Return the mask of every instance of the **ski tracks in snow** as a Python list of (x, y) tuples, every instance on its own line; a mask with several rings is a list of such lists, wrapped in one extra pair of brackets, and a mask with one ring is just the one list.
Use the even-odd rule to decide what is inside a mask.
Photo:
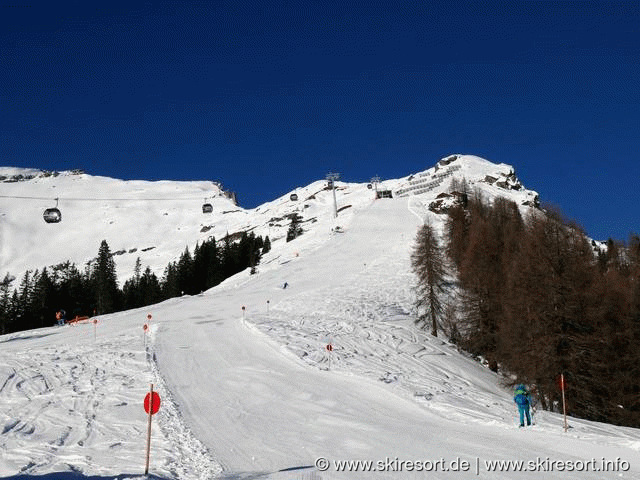
[(142, 371), (144, 366), (136, 355), (105, 345), (99, 349), (94, 346), (77, 346), (62, 345), (45, 347), (36, 353), (17, 351), (2, 355), (0, 400), (4, 407), (0, 416), (0, 448), (4, 453), (0, 465), (2, 472), (14, 471), (31, 474), (67, 470), (82, 471), (100, 461), (93, 454), (97, 447), (116, 457), (129, 457), (129, 452), (136, 449), (132, 439), (144, 436), (143, 422), (132, 421), (131, 409), (132, 395), (136, 388), (136, 381), (128, 372)]
[(160, 411), (154, 418), (152, 437), (151, 471), (163, 478), (188, 479), (209, 479), (222, 470), (210, 457), (207, 451), (185, 426), (178, 410), (158, 374), (153, 358), (152, 343), (148, 344), (146, 353), (139, 336), (124, 334), (108, 341), (91, 341), (42, 345), (36, 352), (11, 349), (0, 351), (0, 452), (0, 476), (11, 474), (44, 474), (54, 472), (71, 471), (89, 475), (117, 475), (143, 471), (146, 440), (147, 417), (142, 407), (143, 399), (152, 381), (163, 399)]
[[(493, 393), (497, 379), (494, 374), (475, 365), (471, 371), (477, 371), (482, 378), (468, 379), (469, 365), (474, 361), (459, 357), (454, 346), (434, 337), (414, 324), (414, 293), (411, 289), (415, 282), (410, 265), (410, 242), (402, 243), (395, 242), (388, 249), (372, 248), (376, 253), (367, 259), (367, 263), (314, 290), (291, 294), (287, 298), (272, 305), (269, 314), (254, 314), (247, 319), (258, 328), (286, 345), (288, 349), (308, 364), (321, 369), (354, 373), (381, 381), (403, 394), (411, 396), (433, 410), (449, 418), (454, 415), (464, 421), (485, 421), (489, 418), (501, 423), (509, 411), (506, 397), (499, 398)], [(410, 201), (407, 205), (409, 212), (422, 220), (429, 214), (426, 205)], [(398, 227), (396, 236), (410, 234)], [(336, 261), (350, 262), (349, 254), (345, 252), (345, 259)], [(484, 381), (487, 385), (487, 389), (477, 389)], [(332, 352), (325, 347), (328, 343), (332, 343)]]

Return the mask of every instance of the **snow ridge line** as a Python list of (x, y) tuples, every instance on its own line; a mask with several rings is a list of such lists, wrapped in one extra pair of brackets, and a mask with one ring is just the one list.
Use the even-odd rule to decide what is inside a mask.
[(171, 445), (175, 447), (176, 457), (168, 461), (167, 469), (178, 479), (193, 479), (195, 474), (199, 480), (207, 480), (219, 476), (223, 469), (222, 465), (215, 461), (206, 446), (200, 442), (186, 424), (178, 406), (172, 394), (161, 375), (157, 363), (155, 353), (155, 337), (159, 325), (154, 325), (151, 330), (145, 352), (146, 358), (154, 379), (154, 391), (158, 391), (162, 400), (158, 424), (163, 435)]

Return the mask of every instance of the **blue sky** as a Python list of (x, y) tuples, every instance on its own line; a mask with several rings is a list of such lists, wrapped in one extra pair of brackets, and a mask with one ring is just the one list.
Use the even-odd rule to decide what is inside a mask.
[(640, 167), (637, 160), (640, 143), (640, 4), (636, 2), (479, 2), (377, 1), (357, 2), (255, 2), (245, 1), (111, 3), (99, 6), (86, 2), (3, 2), (0, 14), (0, 164), (60, 170), (79, 167), (88, 173), (127, 179), (215, 179), (237, 193), (241, 205), (250, 208), (337, 170), (346, 181), (368, 181), (371, 177), (396, 178), (430, 167), (440, 158), (452, 153), (467, 153), (510, 164), (527, 187), (539, 191), (542, 200), (556, 204), (595, 238), (626, 238), (631, 231), (640, 232)]

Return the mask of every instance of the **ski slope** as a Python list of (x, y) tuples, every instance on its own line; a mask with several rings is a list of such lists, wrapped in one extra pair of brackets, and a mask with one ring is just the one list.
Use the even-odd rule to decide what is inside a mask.
[[(143, 471), (146, 421), (141, 402), (151, 382), (164, 400), (153, 424), (151, 479), (299, 479), (490, 478), (640, 479), (640, 430), (572, 419), (565, 434), (560, 415), (539, 411), (533, 428), (517, 429), (510, 391), (502, 387), (500, 377), (460, 353), (443, 339), (432, 337), (413, 325), (409, 256), (416, 230), (427, 219), (440, 229), (443, 217), (428, 211), (428, 205), (444, 188), (399, 198), (375, 200), (365, 185), (341, 184), (338, 205), (351, 205), (334, 220), (331, 194), (316, 183), (299, 191), (308, 206), (292, 205), (286, 196), (242, 216), (277, 236), (282, 232), (268, 220), (297, 208), (316, 221), (306, 223), (307, 233), (289, 243), (277, 239), (253, 276), (246, 271), (197, 296), (177, 298), (143, 309), (98, 317), (98, 323), (42, 329), (0, 336), (0, 478), (140, 478)], [(527, 471), (488, 471), (493, 460), (533, 462)], [(342, 472), (334, 461), (371, 461), (378, 471)], [(475, 172), (479, 178), (497, 166), (460, 158), (467, 179)], [(429, 471), (410, 471), (409, 462), (428, 462)], [(582, 469), (569, 471), (557, 462), (576, 462)], [(390, 188), (403, 188), (408, 179), (386, 182)], [(530, 198), (528, 191), (507, 192), (518, 199)], [(142, 328), (150, 312), (150, 334), (145, 335)], [(603, 460), (619, 470), (602, 472)], [(486, 195), (502, 193), (487, 184)]]
[[(26, 269), (34, 270), (68, 261), (76, 263), (81, 271), (86, 263), (96, 257), (101, 241), (106, 239), (115, 258), (121, 284), (131, 276), (138, 257), (159, 276), (168, 263), (183, 251), (186, 245), (194, 245), (200, 237), (200, 230), (209, 224), (210, 216), (203, 216), (201, 206), (206, 198), (218, 212), (236, 210), (235, 204), (223, 196), (217, 185), (209, 181), (191, 182), (161, 181), (127, 181), (62, 171), (58, 176), (46, 176), (36, 171), (0, 167), (0, 176), (35, 175), (30, 181), (0, 182), (0, 271), (3, 275), (8, 272), (19, 279)], [(42, 219), (43, 210), (57, 206), (63, 215), (60, 224), (47, 224)]]

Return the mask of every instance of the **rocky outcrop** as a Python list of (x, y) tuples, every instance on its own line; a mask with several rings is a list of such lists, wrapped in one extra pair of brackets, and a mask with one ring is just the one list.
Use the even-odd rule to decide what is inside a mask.
[(454, 207), (460, 206), (465, 207), (467, 202), (467, 195), (463, 193), (457, 192), (447, 193), (443, 192), (436, 197), (436, 200), (430, 203), (428, 209), (437, 214), (446, 214)]

